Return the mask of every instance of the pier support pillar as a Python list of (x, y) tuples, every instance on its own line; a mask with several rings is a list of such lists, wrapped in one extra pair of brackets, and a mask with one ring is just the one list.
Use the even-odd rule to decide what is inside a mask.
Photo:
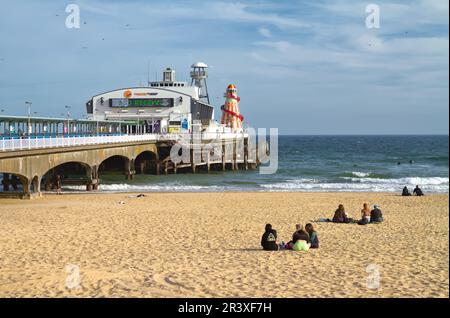
[(237, 167), (237, 155), (236, 142), (233, 143), (233, 148), (232, 165), (232, 171), (238, 170), (236, 169)]
[(125, 164), (125, 174), (126, 180), (133, 180), (134, 178), (134, 174), (137, 172), (133, 169), (134, 167), (134, 160), (127, 160), (127, 162)]
[(225, 171), (226, 169), (226, 160), (225, 149), (226, 151), (225, 147), (225, 143), (223, 141), (222, 146), (222, 171)]
[(174, 163), (174, 174), (177, 174), (177, 165), (178, 164)]
[(168, 164), (169, 164), (167, 160), (165, 163), (164, 172), (164, 174), (167, 175), (168, 173)]
[(157, 162), (155, 166), (156, 168), (156, 172), (155, 170), (156, 175), (160, 175), (160, 172), (161, 166), (159, 162)]
[(248, 138), (245, 138), (244, 141), (244, 169), (247, 170), (249, 169), (248, 162), (249, 151)]
[(91, 167), (90, 170), (89, 172), (88, 170), (88, 181), (86, 185), (86, 190), (89, 191), (98, 190), (99, 188), (99, 181), (98, 166), (94, 165), (96, 166)]
[(86, 184), (86, 191), (89, 191), (98, 190), (98, 179), (90, 179), (92, 180), (88, 180)]

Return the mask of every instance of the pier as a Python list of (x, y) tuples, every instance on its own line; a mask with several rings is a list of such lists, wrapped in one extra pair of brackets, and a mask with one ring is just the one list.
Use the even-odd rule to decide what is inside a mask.
[[(180, 172), (202, 172), (256, 169), (269, 153), (265, 139), (261, 144), (243, 125), (244, 118), (239, 109), (239, 98), (235, 84), (229, 84), (224, 95), (225, 103), (219, 108), (222, 114), (220, 123), (214, 119), (214, 107), (210, 102), (207, 86), (208, 66), (204, 63), (198, 62), (191, 65), (191, 83), (176, 80), (175, 70), (165, 67), (161, 81), (148, 82), (146, 86), (119, 88), (92, 96), (86, 103), (86, 119), (73, 119), (70, 115), (71, 106), (63, 106), (68, 113), (60, 113), (66, 118), (35, 117), (31, 113), (32, 101), (25, 101), (29, 116), (0, 116), (0, 196), (27, 198), (39, 197), (43, 191), (59, 191), (62, 185), (82, 185), (89, 191), (101, 189), (101, 174), (108, 171), (121, 172), (127, 180), (133, 180), (135, 174), (176, 174)], [(71, 178), (67, 177), (73, 172), (82, 177)]]
[[(61, 178), (62, 185), (73, 184), (85, 186), (87, 192), (101, 189), (101, 174), (108, 171), (120, 171), (126, 180), (133, 180), (135, 174), (174, 174), (182, 172), (195, 173), (207, 173), (211, 171), (241, 170), (256, 169), (258, 165), (257, 152), (249, 145), (251, 139), (247, 133), (202, 133), (199, 140), (192, 134), (109, 134), (99, 133), (94, 135), (79, 131), (77, 135), (31, 134), (27, 137), (11, 137), (4, 134), (0, 137), (0, 172), (2, 179), (0, 196), (27, 199), (41, 196), (43, 191), (54, 191), (54, 181), (56, 177), (75, 172), (83, 177), (77, 179)], [(180, 163), (171, 159), (170, 153), (173, 145), (177, 145), (184, 154)]]

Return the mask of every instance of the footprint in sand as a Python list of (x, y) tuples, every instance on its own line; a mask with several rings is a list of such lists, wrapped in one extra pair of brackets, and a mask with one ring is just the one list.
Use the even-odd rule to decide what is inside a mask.
[(188, 287), (184, 286), (184, 285), (174, 281), (171, 278), (163, 276), (164, 275), (154, 274), (153, 276), (153, 280), (160, 285), (170, 289), (175, 288), (179, 289), (180, 290), (182, 289), (189, 290), (193, 291), (195, 289)]

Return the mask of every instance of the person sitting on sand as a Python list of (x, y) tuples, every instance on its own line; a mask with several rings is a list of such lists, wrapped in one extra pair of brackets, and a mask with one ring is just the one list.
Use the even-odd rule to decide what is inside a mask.
[(413, 194), (415, 194), (417, 196), (423, 196), (424, 194), (421, 189), (420, 189), (418, 185), (417, 184), (414, 190), (413, 189)]
[(305, 227), (306, 232), (309, 234), (310, 240), (311, 243), (310, 248), (319, 248), (319, 241), (317, 233), (314, 229), (312, 224), (311, 223), (307, 223)]
[(287, 249), (292, 249), (297, 242), (297, 241), (302, 240), (306, 242), (306, 243), (310, 243), (310, 239), (309, 234), (305, 231), (303, 230), (303, 226), (300, 224), (296, 224), (296, 230), (293, 234), (292, 240), (287, 243), (285, 247)]
[(408, 189), (406, 185), (403, 189), (402, 194), (402, 196), (411, 196), (411, 194)]
[(340, 204), (335, 212), (332, 222), (337, 223), (350, 223), (350, 219), (349, 219), (344, 207), (342, 204)]
[(293, 234), (292, 247), (293, 250), (298, 251), (308, 251), (310, 247), (311, 244), (309, 234), (304, 230), (302, 225), (297, 223), (296, 227), (297, 231)]
[(365, 203), (363, 204), (363, 208), (361, 211), (361, 219), (358, 223), (358, 224), (363, 225), (370, 223), (371, 212), (369, 208), (367, 203)]
[(277, 235), (276, 230), (272, 229), (272, 225), (270, 224), (266, 224), (264, 233), (262, 236), (261, 241), (261, 245), (263, 248), (263, 250), (270, 251), (278, 250), (278, 246), (276, 242), (277, 238)]
[(379, 223), (383, 221), (384, 220), (382, 214), (381, 209), (380, 211), (380, 206), (376, 205), (374, 205), (374, 209), (371, 211), (370, 216), (370, 222), (373, 223)]

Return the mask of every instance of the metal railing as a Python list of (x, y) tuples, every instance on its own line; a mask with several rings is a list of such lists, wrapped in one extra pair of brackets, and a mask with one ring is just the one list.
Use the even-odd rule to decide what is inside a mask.
[(26, 150), (48, 148), (70, 147), (88, 145), (103, 144), (118, 143), (142, 141), (149, 141), (158, 140), (157, 135), (153, 134), (146, 134), (144, 135), (131, 135), (109, 136), (84, 136), (68, 137), (70, 136), (63, 137), (33, 138), (5, 139), (0, 139), (0, 151), (9, 151)]
[[(4, 138), (0, 139), (0, 152), (38, 149), (51, 148), (69, 147), (102, 144), (108, 144), (132, 142), (147, 141), (172, 141), (177, 142), (181, 140), (190, 140), (193, 134), (183, 133), (179, 133), (177, 134), (148, 134), (100, 136), (74, 136), (38, 138), (26, 138), (8, 139)], [(240, 138), (244, 137), (244, 133), (226, 133), (204, 132), (201, 137), (203, 140), (224, 139)]]

